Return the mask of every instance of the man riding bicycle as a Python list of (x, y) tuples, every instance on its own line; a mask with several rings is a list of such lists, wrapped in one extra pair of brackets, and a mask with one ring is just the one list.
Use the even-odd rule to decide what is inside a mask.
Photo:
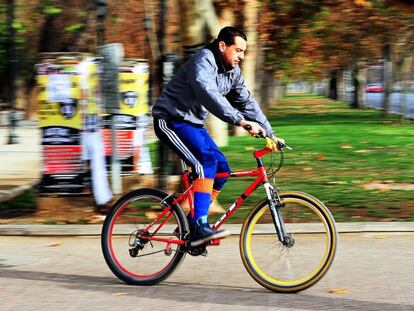
[(219, 33), (217, 39), (198, 52), (185, 62), (172, 79), (162, 91), (152, 110), (155, 132), (159, 139), (171, 148), (182, 159), (190, 166), (195, 177), (194, 184), (194, 218), (189, 217), (191, 246), (197, 246), (214, 239), (222, 238), (230, 234), (227, 230), (213, 230), (208, 223), (208, 212), (210, 204), (215, 200), (226, 182), (226, 178), (214, 179), (217, 172), (230, 172), (230, 168), (225, 157), (214, 142), (204, 127), (208, 111), (227, 123), (243, 127), (253, 136), (260, 135), (271, 138), (266, 140), (269, 148), (275, 149), (278, 141), (284, 144), (284, 140), (276, 137), (266, 117), (255, 100), (251, 95), (244, 83), (239, 64), (243, 60), (247, 45), (247, 38), (243, 31), (234, 27), (225, 27)]

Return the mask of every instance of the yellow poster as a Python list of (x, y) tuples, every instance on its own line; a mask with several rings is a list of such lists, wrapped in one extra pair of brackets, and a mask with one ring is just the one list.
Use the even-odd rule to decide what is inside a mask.
[(93, 62), (87, 62), (86, 67), (87, 65), (86, 72), (86, 82), (87, 80), (86, 91), (87, 104), (86, 113), (88, 114), (99, 115), (99, 107), (98, 102), (100, 94), (99, 89), (99, 78), (97, 72), (97, 64)]
[(80, 76), (70, 73), (57, 73), (55, 74), (42, 74), (37, 76), (39, 91), (38, 95), (39, 105), (38, 113), (39, 117), (39, 127), (58, 126), (80, 129), (82, 125), (80, 101), (82, 99), (82, 95), (80, 85)]
[(135, 116), (139, 116), (149, 112), (148, 100), (149, 82), (149, 78), (148, 65), (145, 63), (132, 63), (128, 66), (120, 67), (119, 74), (120, 109), (120, 113)]

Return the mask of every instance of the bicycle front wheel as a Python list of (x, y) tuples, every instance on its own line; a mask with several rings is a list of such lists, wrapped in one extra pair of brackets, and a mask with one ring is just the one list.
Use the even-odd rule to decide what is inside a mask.
[(118, 278), (129, 284), (136, 285), (153, 285), (167, 278), (181, 263), (185, 256), (184, 245), (176, 242), (183, 239), (185, 235), (189, 230), (187, 221), (183, 211), (178, 205), (170, 206), (163, 203), (168, 194), (156, 189), (139, 189), (130, 192), (123, 196), (116, 202), (105, 220), (102, 231), (101, 244), (104, 257), (109, 267)]
[(261, 285), (276, 292), (298, 292), (311, 286), (321, 279), (328, 270), (334, 258), (337, 244), (337, 233), (334, 220), (329, 211), (320, 201), (309, 195), (299, 192), (280, 193), (283, 205), (279, 210), (287, 235), (291, 241), (287, 246), (279, 241), (269, 208), (267, 198), (258, 203), (246, 218), (241, 231), (240, 242), (240, 251), (244, 265), (251, 276)]

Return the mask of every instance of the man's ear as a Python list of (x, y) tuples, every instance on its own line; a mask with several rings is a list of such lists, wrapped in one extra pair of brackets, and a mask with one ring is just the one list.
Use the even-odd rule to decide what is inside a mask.
[(224, 52), (226, 45), (224, 41), (220, 41), (218, 44), (219, 50), (222, 52)]

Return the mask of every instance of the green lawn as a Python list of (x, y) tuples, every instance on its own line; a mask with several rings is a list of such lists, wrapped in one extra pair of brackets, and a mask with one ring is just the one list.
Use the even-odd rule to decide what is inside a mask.
[[(379, 112), (372, 110), (357, 110), (349, 109), (347, 104), (333, 101), (321, 97), (308, 95), (287, 97), (267, 114), (278, 135), (286, 139), (287, 144), (294, 149), (286, 152), (284, 166), (278, 174), (276, 183), (281, 190), (293, 190), (304, 191), (317, 197), (329, 207), (337, 221), (414, 221), (414, 191), (388, 189), (394, 187), (405, 189), (405, 183), (412, 187), (414, 183), (414, 124), (400, 124), (399, 117), (395, 116), (384, 120)], [(262, 148), (264, 140), (245, 137), (230, 137), (228, 147), (221, 148), (229, 161), (233, 171), (254, 168), (256, 163), (252, 155), (253, 150)], [(242, 193), (251, 179), (230, 179), (219, 198), (220, 203), (226, 208)], [(242, 208), (230, 219), (239, 221), (257, 200), (264, 197), (264, 192), (260, 190), (246, 201)], [(373, 190), (365, 189), (372, 183), (383, 183), (383, 186)], [(270, 157), (266, 157), (266, 162), (270, 162)]]

